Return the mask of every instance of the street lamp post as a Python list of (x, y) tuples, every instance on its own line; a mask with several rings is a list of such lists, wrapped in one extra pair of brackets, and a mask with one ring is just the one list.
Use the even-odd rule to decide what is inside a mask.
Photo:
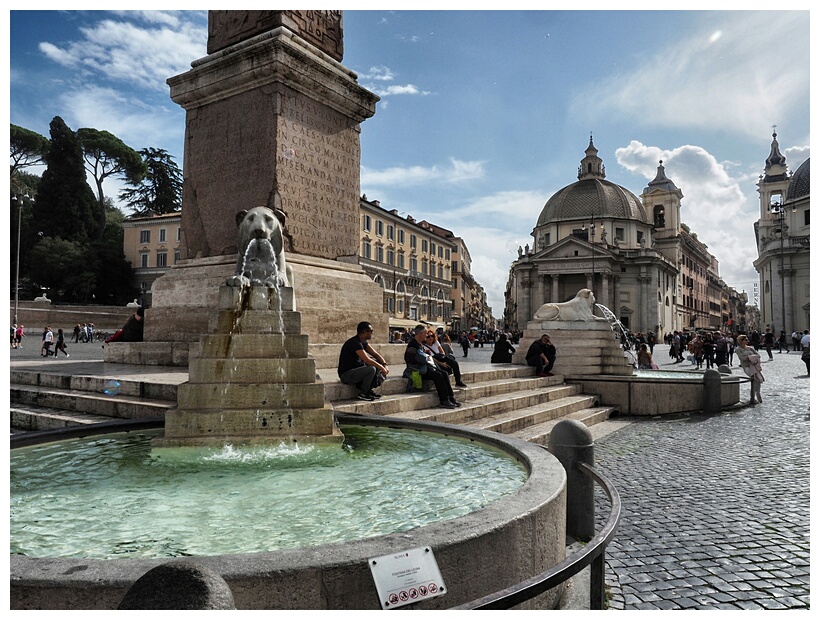
[(16, 195), (15, 197), (18, 203), (18, 215), (17, 238), (16, 261), (15, 294), (14, 320), (14, 324), (18, 326), (19, 294), (19, 283), (20, 261), (21, 226), (22, 218), (22, 211), (24, 199), (30, 198), (28, 194), (23, 195)]
[[(785, 294), (785, 272), (784, 259), (785, 211), (781, 203), (777, 202), (771, 205), (771, 212), (777, 216), (780, 227), (780, 274), (781, 296), (781, 320), (782, 322), (781, 329), (785, 331), (786, 327)], [(774, 325), (773, 324), (772, 331), (776, 339), (778, 335)]]

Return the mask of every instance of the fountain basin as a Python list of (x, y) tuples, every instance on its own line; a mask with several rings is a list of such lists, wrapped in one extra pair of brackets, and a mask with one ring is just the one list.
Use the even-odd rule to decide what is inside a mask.
[[(437, 609), (455, 606), (514, 584), (561, 561), (565, 557), (566, 479), (564, 470), (555, 458), (538, 446), (493, 433), (473, 431), (450, 425), (354, 416), (356, 425), (398, 427), (435, 433), (493, 447), (518, 460), (527, 472), (526, 481), (515, 491), (468, 514), (408, 530), (356, 540), (263, 552), (197, 556), (190, 559), (221, 574), (232, 590), (237, 607), (249, 609), (376, 609), (380, 606), (367, 559), (416, 547), (432, 548), (448, 590), (446, 594), (414, 605), (420, 608)], [(148, 570), (170, 559), (37, 558), (11, 555), (11, 609), (115, 609), (132, 583)], [(557, 588), (528, 603), (531, 608), (554, 607), (563, 588)]]
[[(566, 383), (581, 385), (584, 392), (598, 394), (602, 405), (617, 407), (621, 415), (650, 416), (703, 411), (703, 372), (696, 372), (649, 370), (640, 370), (634, 375), (565, 376)], [(748, 378), (729, 375), (721, 375), (721, 407), (735, 406), (740, 400), (740, 383), (748, 382)]]

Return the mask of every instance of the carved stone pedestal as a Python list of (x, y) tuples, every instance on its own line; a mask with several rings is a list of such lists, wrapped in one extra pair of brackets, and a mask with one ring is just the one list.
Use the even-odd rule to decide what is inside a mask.
[(315, 361), (308, 357), (308, 336), (301, 333), (301, 314), (295, 310), (292, 288), (275, 289), (264, 287), (235, 288), (223, 285), (219, 290), (219, 311), (211, 319), (212, 333), (201, 337), (198, 355), (189, 361), (189, 380), (178, 387), (178, 407), (166, 414), (164, 438), (155, 441), (158, 446), (203, 445), (233, 443), (291, 443), (342, 442), (343, 436), (336, 425), (332, 410), (324, 401), (324, 385), (316, 380)]

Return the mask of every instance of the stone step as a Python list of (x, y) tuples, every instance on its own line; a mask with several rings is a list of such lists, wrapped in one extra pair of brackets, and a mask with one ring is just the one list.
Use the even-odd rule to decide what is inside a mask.
[(267, 358), (247, 359), (227, 359), (202, 358), (190, 360), (189, 369), (189, 383), (245, 384), (258, 383), (265, 380), (275, 383), (310, 383), (316, 381), (315, 361), (309, 358), (295, 359), (284, 358), (272, 359)]
[(64, 410), (33, 405), (15, 405), (10, 408), (11, 428), (16, 429), (33, 431), (54, 429), (100, 423), (119, 418), (79, 412), (69, 412)]
[(39, 386), (12, 384), (10, 388), (11, 402), (16, 404), (35, 405), (72, 412), (86, 413), (116, 418), (134, 419), (163, 416), (167, 410), (176, 406), (175, 402), (124, 395), (110, 395), (70, 389), (46, 388)]
[(521, 430), (547, 421), (566, 416), (578, 410), (593, 406), (597, 403), (597, 397), (584, 395), (577, 393), (562, 397), (556, 394), (556, 397), (544, 403), (525, 408), (505, 412), (467, 423), (468, 426), (506, 434), (511, 434)]
[(564, 416), (542, 422), (510, 433), (511, 436), (531, 442), (543, 445), (548, 445), (550, 432), (558, 422), (564, 419), (570, 419), (579, 421), (583, 423), (587, 426), (591, 426), (607, 420), (613, 409), (612, 407), (598, 406), (596, 407), (589, 407), (574, 411)]
[(321, 408), (325, 405), (323, 386), (318, 383), (299, 384), (293, 383), (286, 384), (268, 383), (236, 384), (207, 384), (185, 383), (179, 386), (177, 405), (182, 409), (210, 410), (266, 408), (276, 407), (298, 409), (307, 408)]
[(537, 390), (526, 390), (480, 398), (464, 402), (462, 406), (455, 409), (448, 409), (440, 407), (435, 393), (431, 394), (433, 402), (430, 408), (387, 414), (387, 417), (398, 417), (417, 420), (441, 422), (455, 424), (468, 424), (469, 422), (512, 411), (524, 409), (535, 406), (543, 405), (552, 399), (552, 392), (562, 395), (566, 394), (565, 386), (559, 385)]
[[(483, 428), (484, 421), (499, 416), (506, 416), (506, 426), (513, 427), (517, 424), (521, 427), (527, 427), (527, 415), (540, 415), (543, 419), (560, 418), (576, 410), (594, 404), (596, 398), (580, 395), (549, 400), (507, 410), (499, 411), (499, 406), (466, 405), (454, 410), (443, 409), (439, 408), (420, 412), (416, 415), (406, 416), (412, 419), (427, 421), (434, 421)], [(520, 422), (513, 421), (520, 411), (525, 411)], [(505, 431), (488, 428), (505, 434), (510, 434)], [(505, 427), (503, 422), (499, 428)]]
[(10, 374), (10, 384), (37, 386), (45, 388), (55, 388), (80, 391), (99, 394), (105, 394), (115, 391), (117, 395), (171, 401), (176, 402), (178, 383), (162, 383), (154, 381), (141, 381), (107, 377), (74, 375), (65, 375), (27, 370), (19, 370), (11, 369)]
[[(534, 369), (530, 367), (517, 365), (500, 365), (490, 370), (468, 371), (462, 372), (462, 381), (471, 387), (476, 384), (495, 380), (528, 379), (534, 381), (533, 387), (551, 384), (543, 379), (534, 376)], [(322, 369), (317, 372), (325, 385), (325, 399), (330, 402), (336, 402), (355, 399), (357, 390), (355, 386), (340, 383), (335, 369)], [(407, 379), (400, 376), (404, 368), (403, 363), (394, 369), (394, 374), (389, 375), (377, 392), (384, 395), (406, 393)], [(560, 378), (551, 383), (561, 382)], [(455, 380), (451, 378), (451, 385)]]
[[(496, 379), (470, 384), (465, 388), (452, 387), (457, 400), (469, 406), (480, 405), (490, 407), (500, 407), (499, 403), (509, 402), (510, 407), (521, 406), (522, 398), (549, 400), (551, 391), (556, 391), (564, 395), (578, 392), (574, 386), (564, 385), (561, 377), (553, 377), (518, 379)], [(437, 406), (440, 403), (432, 382), (425, 382), (425, 391), (408, 393), (403, 389), (401, 393), (386, 394), (374, 401), (363, 401), (356, 399), (337, 401), (333, 403), (334, 410), (340, 412), (373, 415), (382, 415), (401, 414)], [(402, 387), (406, 386), (406, 380), (401, 379)]]
[(241, 334), (209, 334), (201, 337), (199, 355), (202, 358), (240, 359), (245, 358), (291, 358), (296, 359), (308, 357), (308, 335), (285, 334), (272, 338), (263, 338), (256, 334)]

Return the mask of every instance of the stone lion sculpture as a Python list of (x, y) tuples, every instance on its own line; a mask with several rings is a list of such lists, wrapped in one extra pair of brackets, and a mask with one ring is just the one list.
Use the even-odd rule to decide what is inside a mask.
[(595, 298), (593, 292), (589, 289), (580, 289), (573, 299), (567, 302), (555, 303), (547, 303), (541, 306), (534, 315), (534, 319), (545, 321), (581, 321), (604, 320), (603, 318), (595, 316), (593, 310), (595, 303)]
[(248, 210), (242, 210), (237, 213), (236, 220), (239, 231), (238, 256), (235, 274), (227, 279), (226, 285), (236, 287), (252, 285), (273, 287), (280, 286), (289, 287), (293, 284), (292, 268), (286, 262), (284, 248), (283, 229), (286, 216), (282, 209), (271, 209), (265, 206), (258, 206)]

